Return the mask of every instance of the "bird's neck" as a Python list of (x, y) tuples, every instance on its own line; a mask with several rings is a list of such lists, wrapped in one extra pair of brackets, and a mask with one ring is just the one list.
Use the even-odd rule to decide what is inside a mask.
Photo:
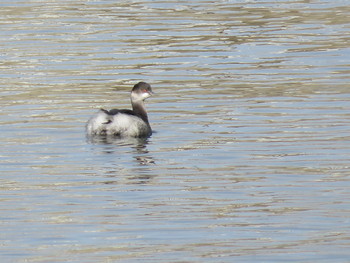
[(140, 101), (131, 101), (132, 106), (133, 110), (137, 116), (138, 116), (148, 125), (149, 125), (148, 116), (145, 107), (144, 103), (141, 99)]

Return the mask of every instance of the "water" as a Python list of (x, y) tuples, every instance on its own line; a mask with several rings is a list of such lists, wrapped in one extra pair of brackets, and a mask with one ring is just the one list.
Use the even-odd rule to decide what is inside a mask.
[[(348, 201), (350, 151), (349, 22), (349, 8), (346, 1), (139, 1), (2, 1), (0, 11), (1, 87), (0, 132), (1, 148), (1, 262), (347, 262), (350, 257), (349, 212)], [(99, 108), (129, 108), (129, 89), (140, 80), (150, 82), (157, 95), (147, 100), (150, 121), (155, 133), (147, 140), (111, 140), (89, 141), (84, 134), (85, 121)]]

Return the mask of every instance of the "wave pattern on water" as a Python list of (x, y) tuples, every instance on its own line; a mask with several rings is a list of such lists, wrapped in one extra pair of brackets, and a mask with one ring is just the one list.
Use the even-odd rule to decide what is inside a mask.
[[(309, 262), (343, 262), (349, 258), (349, 234), (348, 220), (350, 92), (349, 87), (349, 7), (346, 1), (180, 1), (56, 1), (35, 1), (2, 1), (0, 5), (0, 56), (1, 190), (2, 248), (1, 259), (5, 262), (112, 262), (116, 261), (139, 262), (227, 262), (286, 261)], [(154, 134), (148, 140), (115, 140), (108, 138), (90, 141), (84, 136), (84, 123), (97, 108), (129, 107), (129, 90), (139, 79), (150, 82), (156, 94), (146, 102)]]

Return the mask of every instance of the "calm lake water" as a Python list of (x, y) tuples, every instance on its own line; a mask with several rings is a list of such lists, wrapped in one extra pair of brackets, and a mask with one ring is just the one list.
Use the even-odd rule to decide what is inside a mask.
[[(217, 1), (157, 1), (59, 0), (5, 1), (0, 2), (0, 55), (1, 191), (0, 262), (349, 262), (350, 258), (350, 77), (350, 9), (348, 1), (282, 1), (225, 0)], [(137, 81), (149, 81), (157, 95), (146, 101), (150, 120), (155, 133), (148, 140), (87, 140), (84, 127), (88, 118), (100, 108), (130, 108), (129, 91)]]

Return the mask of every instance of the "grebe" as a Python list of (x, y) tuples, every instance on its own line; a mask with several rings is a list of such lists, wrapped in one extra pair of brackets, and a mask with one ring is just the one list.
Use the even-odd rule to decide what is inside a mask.
[(86, 125), (86, 131), (89, 136), (100, 135), (111, 135), (119, 137), (147, 137), (151, 135), (152, 131), (148, 119), (144, 104), (144, 100), (151, 96), (153, 93), (150, 85), (145, 82), (140, 82), (135, 85), (131, 91), (131, 102), (133, 110), (123, 109), (115, 109), (109, 110), (102, 109), (99, 111), (89, 119)]

